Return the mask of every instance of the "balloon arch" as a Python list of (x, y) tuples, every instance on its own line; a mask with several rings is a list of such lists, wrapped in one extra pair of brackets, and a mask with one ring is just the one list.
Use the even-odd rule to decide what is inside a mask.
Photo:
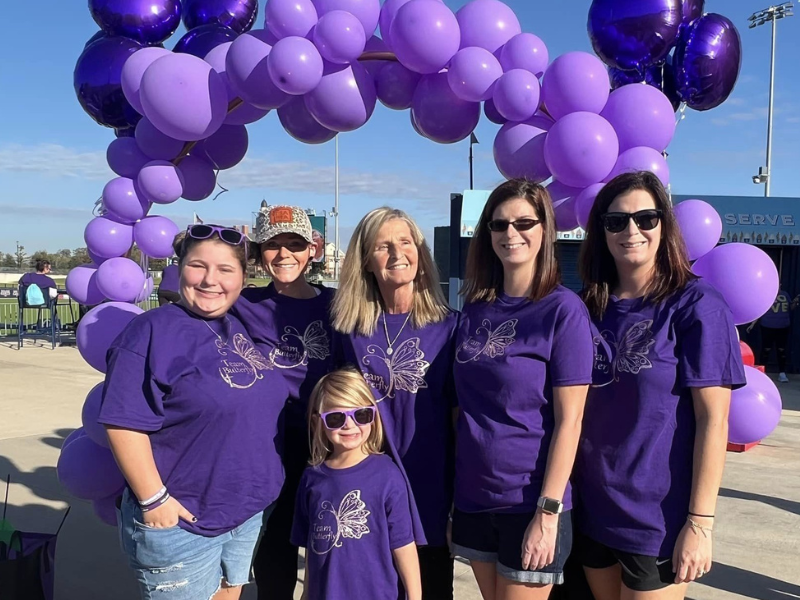
[[(81, 106), (98, 124), (115, 129), (117, 137), (107, 148), (108, 165), (117, 176), (103, 188), (101, 211), (85, 228), (85, 241), (93, 263), (71, 270), (66, 285), (71, 297), (94, 308), (81, 320), (77, 333), (78, 349), (90, 365), (105, 373), (105, 353), (115, 337), (141, 310), (135, 305), (150, 295), (154, 282), (128, 255), (134, 243), (147, 258), (170, 258), (178, 226), (163, 216), (148, 215), (153, 205), (206, 199), (214, 192), (220, 171), (236, 166), (247, 154), (248, 127), (274, 110), (287, 133), (302, 143), (320, 144), (366, 125), (379, 101), (392, 110), (410, 110), (411, 125), (419, 135), (444, 145), (467, 139), (483, 115), (501, 126), (494, 141), (494, 162), (504, 177), (548, 181), (559, 231), (583, 226), (601, 185), (623, 171), (651, 170), (668, 186), (669, 169), (664, 152), (675, 134), (676, 110), (709, 110), (723, 103), (734, 89), (741, 63), (741, 41), (735, 26), (721, 14), (703, 14), (704, 0), (593, 0), (588, 17), (588, 31), (595, 53), (570, 52), (551, 61), (544, 41), (523, 29), (512, 9), (498, 0), (471, 0), (455, 13), (441, 0), (338, 0), (267, 0), (262, 29), (252, 29), (258, 19), (258, 0), (89, 0), (89, 10), (101, 30), (87, 42), (74, 70), (74, 87)], [(697, 269), (722, 290), (740, 323), (755, 319), (771, 305), (777, 291), (777, 272), (768, 257), (753, 247), (735, 243), (714, 249), (722, 227), (717, 214), (703, 202), (681, 210), (681, 223)], [(90, 391), (83, 409), (83, 426), (65, 442), (58, 466), (59, 479), (73, 495), (93, 501), (98, 517), (114, 525), (113, 499), (124, 483), (110, 453), (104, 430), (97, 423), (102, 385)], [(162, 45), (176, 30), (182, 20), (188, 31), (170, 51)], [(737, 264), (735, 282), (725, 270)], [(764, 395), (752, 392), (751, 405)]]

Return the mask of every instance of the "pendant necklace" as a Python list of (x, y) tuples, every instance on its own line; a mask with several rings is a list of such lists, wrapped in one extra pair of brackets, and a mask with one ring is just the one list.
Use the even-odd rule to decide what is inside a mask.
[[(230, 330), (229, 328), (228, 339), (223, 342), (222, 336), (219, 334), (212, 328), (207, 320), (203, 319), (203, 321), (211, 332), (213, 333), (218, 340), (216, 344), (219, 348), (227, 347), (228, 342), (230, 338)], [(226, 322), (230, 325), (226, 315), (222, 320), (223, 322), (223, 330)]]
[(392, 341), (389, 335), (385, 313), (383, 313), (383, 324), (387, 342), (387, 350), (386, 352), (387, 356), (391, 356), (394, 353), (393, 346), (397, 341), (402, 332), (409, 320), (411, 313), (410, 310), (398, 333)]

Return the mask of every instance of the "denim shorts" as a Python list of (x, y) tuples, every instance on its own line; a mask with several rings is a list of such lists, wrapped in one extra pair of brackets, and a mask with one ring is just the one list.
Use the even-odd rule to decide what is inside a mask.
[(137, 578), (143, 600), (208, 600), (219, 590), (223, 579), (231, 586), (241, 586), (252, 581), (252, 562), (262, 527), (263, 513), (258, 513), (234, 530), (215, 537), (206, 537), (186, 531), (178, 526), (167, 528), (155, 528), (144, 526), (141, 510), (127, 488), (123, 495), (118, 519), (121, 545)]

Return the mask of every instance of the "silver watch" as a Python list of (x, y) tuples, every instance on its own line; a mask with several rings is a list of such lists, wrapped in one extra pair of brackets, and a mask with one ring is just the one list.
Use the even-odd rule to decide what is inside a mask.
[(562, 514), (564, 506), (562, 502), (559, 500), (542, 496), (538, 499), (537, 506), (542, 509), (543, 512), (547, 514)]

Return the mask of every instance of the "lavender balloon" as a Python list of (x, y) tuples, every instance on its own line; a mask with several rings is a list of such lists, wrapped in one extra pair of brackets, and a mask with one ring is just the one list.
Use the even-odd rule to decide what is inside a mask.
[(398, 62), (390, 62), (380, 70), (375, 80), (378, 99), (387, 107), (396, 110), (402, 110), (410, 108), (413, 102), (413, 95), (422, 76), (417, 73), (411, 71)]
[(270, 0), (266, 5), (265, 27), (278, 39), (292, 36), (307, 37), (318, 21), (318, 14), (311, 0)]
[(166, 160), (172, 160), (178, 156), (183, 149), (185, 142), (170, 137), (160, 131), (146, 118), (142, 118), (137, 125), (135, 131), (135, 138), (137, 145), (144, 155), (151, 159)]
[(542, 84), (542, 99), (549, 113), (555, 120), (574, 112), (588, 112), (599, 114), (605, 106), (609, 96), (610, 84), (607, 72), (600, 60), (590, 54), (582, 52), (570, 52), (557, 57), (544, 74)]
[(590, 213), (598, 194), (605, 184), (601, 183), (597, 183), (587, 187), (576, 196), (574, 202), (575, 217), (580, 227), (586, 229), (589, 222)]
[(239, 36), (233, 29), (214, 23), (200, 26), (187, 32), (177, 43), (173, 50), (176, 53), (186, 53), (203, 59), (211, 50), (222, 44), (234, 41)]
[(462, 49), (453, 57), (448, 72), (448, 81), (454, 93), (463, 100), (471, 102), (480, 102), (492, 98), (495, 83), (503, 74), (503, 69), (495, 56), (489, 51), (479, 47), (468, 47)]
[(560, 232), (565, 232), (574, 230), (579, 226), (576, 215), (575, 205), (576, 195), (553, 204), (556, 223), (556, 230)]
[(732, 392), (728, 424), (728, 441), (737, 444), (748, 444), (760, 441), (770, 435), (778, 425), (781, 419), (782, 403), (780, 393), (774, 382), (765, 374), (750, 366), (744, 366), (747, 385)]
[(179, 171), (183, 178), (183, 183), (184, 189), (182, 197), (188, 200), (197, 201), (207, 198), (212, 194), (216, 186), (217, 176), (213, 165), (207, 160), (201, 156), (193, 155), (189, 155), (182, 160), (178, 165)]
[(281, 124), (289, 135), (301, 142), (309, 144), (321, 144), (331, 140), (336, 136), (337, 132), (328, 129), (318, 123), (308, 110), (303, 97), (294, 97), (277, 111)]
[(107, 302), (99, 305), (92, 309), (80, 320), (76, 333), (76, 343), (82, 357), (94, 368), (102, 373), (106, 373), (106, 354), (112, 343), (134, 317), (143, 313), (142, 309), (132, 304), (116, 302)]
[(121, 256), (129, 250), (133, 242), (133, 227), (104, 217), (96, 217), (89, 222), (84, 232), (84, 239), (88, 248), (93, 254), (105, 258), (111, 258)]
[(105, 300), (105, 297), (97, 286), (96, 279), (97, 265), (92, 263), (75, 267), (69, 271), (66, 280), (65, 285), (68, 295), (79, 304), (86, 306), (91, 306), (99, 304)]
[(253, 31), (242, 35), (233, 42), (226, 56), (226, 71), (231, 89), (242, 99), (256, 107), (264, 109), (272, 109), (281, 107), (290, 100), (291, 96), (277, 88), (270, 78), (268, 68), (268, 57), (273, 47), (268, 41), (269, 33), (263, 30)]
[(183, 0), (183, 21), (187, 29), (191, 30), (207, 24), (219, 24), (232, 29), (237, 33), (242, 33), (250, 30), (257, 19), (258, 9), (258, 0)]
[(129, 224), (141, 219), (146, 215), (150, 208), (150, 203), (147, 198), (140, 194), (131, 178), (119, 177), (108, 182), (104, 188), (102, 198), (104, 207), (110, 213), (109, 217), (120, 222)]
[[(226, 65), (228, 52), (232, 46), (233, 42), (228, 42), (220, 45), (213, 49), (205, 56), (204, 60), (218, 73), (225, 83), (228, 95), (229, 102), (238, 97), (232, 88), (227, 73), (227, 69)], [(243, 101), (232, 109), (229, 108), (229, 111), (224, 122), (227, 125), (243, 125), (252, 123), (264, 117), (269, 111), (269, 109), (261, 109)]]
[(520, 33), (511, 38), (502, 48), (500, 52), (500, 63), (504, 71), (509, 71), (513, 69), (523, 69), (529, 71), (538, 77), (543, 75), (549, 63), (549, 53), (545, 44), (539, 37), (530, 33)]
[(399, 9), (392, 23), (391, 34), (393, 49), (401, 63), (412, 71), (423, 74), (436, 74), (447, 65), (460, 48), (461, 36), (458, 21), (450, 9), (444, 4), (436, 0), (412, 0)]
[[(424, 76), (418, 85), (414, 95), (412, 110), (413, 116), (420, 131), (428, 138), (439, 143), (453, 143), (463, 140), (473, 132), (479, 121), (481, 112), (479, 103), (468, 102), (460, 99), (454, 94), (449, 85), (446, 72)], [(416, 2), (429, 0), (413, 0), (406, 7)]]
[(494, 53), (514, 36), (522, 32), (519, 21), (511, 8), (498, 0), (471, 0), (458, 11), (456, 15), (461, 32), (461, 48), (476, 46)]
[(619, 156), (610, 174), (605, 179), (606, 183), (620, 174), (641, 171), (649, 171), (657, 175), (665, 187), (669, 185), (670, 179), (670, 172), (668, 164), (666, 160), (661, 153), (651, 148), (645, 147), (635, 147), (622, 152)]
[(357, 60), (364, 51), (367, 39), (361, 22), (353, 15), (347, 12), (339, 10), (335, 10), (327, 13), (321, 17), (313, 32), (313, 40), (321, 55), (325, 60), (337, 64), (349, 64)]
[(151, 45), (161, 43), (170, 37), (176, 30), (180, 23), (181, 5), (180, 0), (89, 0), (89, 10), (96, 23), (110, 36), (120, 36), (132, 39), (144, 45)]
[(178, 200), (183, 195), (183, 182), (182, 175), (176, 166), (172, 162), (158, 160), (149, 162), (138, 174), (137, 185), (143, 196), (151, 202), (159, 204), (169, 204)]
[(149, 298), (152, 293), (155, 286), (154, 281), (152, 276), (147, 276), (143, 288), (138, 295), (134, 303), (138, 303), (145, 302)]
[(218, 170), (232, 168), (243, 160), (247, 152), (249, 139), (247, 129), (242, 125), (237, 126), (225, 125), (213, 135), (199, 143), (192, 154), (205, 158)]
[(107, 260), (109, 260), (106, 257), (102, 257), (96, 254), (89, 248), (87, 248), (87, 254), (94, 265), (98, 266)]
[[(134, 238), (142, 253), (151, 258), (159, 259), (168, 258), (174, 255), (173, 246), (174, 239), (179, 232), (178, 226), (168, 218), (160, 216), (150, 216), (140, 221), (134, 227)], [(142, 288), (145, 279), (142, 279), (135, 291), (134, 299)]]
[(231, 110), (229, 112), (224, 122), (225, 125), (247, 125), (258, 121), (269, 113), (269, 109), (262, 109), (254, 106), (248, 103), (243, 103)]
[(379, 0), (312, 0), (316, 8), (320, 18), (333, 11), (345, 11), (354, 15), (361, 23), (367, 37), (372, 36), (377, 28), (381, 9)]
[(507, 179), (522, 178), (528, 179), (536, 183), (541, 183), (552, 176), (544, 159), (544, 145), (548, 129), (552, 124), (536, 116), (529, 121), (524, 123), (517, 123), (509, 122), (502, 126), (494, 141), (493, 150), (496, 165), (501, 174)]
[(305, 96), (305, 102), (309, 111), (319, 123), (328, 129), (339, 132), (352, 131), (364, 125), (369, 119), (374, 111), (376, 102), (376, 93), (374, 81), (363, 66), (354, 62), (351, 66), (328, 65), (320, 83), (316, 88)]
[(723, 229), (722, 220), (716, 210), (709, 204), (701, 200), (692, 199), (681, 202), (674, 207), (674, 212), (682, 234), (690, 260), (697, 260), (712, 250), (719, 242)]
[(579, 188), (568, 186), (555, 179), (546, 187), (554, 206), (568, 199), (576, 197), (582, 190)]
[(489, 98), (484, 104), (484, 113), (487, 118), (492, 122), (499, 125), (503, 125), (509, 121), (501, 114), (500, 114), (495, 105), (493, 100)]
[(125, 481), (109, 449), (99, 446), (86, 436), (74, 440), (69, 446), (62, 449), (57, 465), (57, 473), (59, 482), (73, 496), (87, 500), (94, 500), (109, 496), (123, 488)]
[(125, 177), (134, 178), (142, 167), (150, 160), (139, 148), (135, 139), (131, 137), (121, 137), (115, 139), (109, 144), (106, 155), (109, 166), (116, 174)]
[(545, 142), (544, 154), (547, 165), (555, 178), (567, 185), (582, 188), (599, 182), (609, 174), (614, 166), (618, 155), (619, 143), (613, 128), (605, 119), (593, 113), (585, 112), (575, 112), (561, 118), (551, 128)]
[(621, 153), (636, 146), (647, 146), (660, 152), (665, 150), (673, 139), (676, 123), (671, 102), (664, 94), (657, 89), (648, 85), (632, 84), (617, 89), (610, 96), (606, 105), (601, 114), (614, 128), (618, 136)]
[(142, 77), (147, 68), (157, 59), (170, 54), (171, 52), (161, 47), (152, 47), (150, 48), (144, 48), (132, 54), (125, 62), (121, 72), (121, 84), (124, 95), (133, 108), (140, 114), (144, 114), (139, 96)]
[(495, 83), (492, 100), (497, 111), (507, 120), (517, 122), (525, 121), (533, 116), (539, 108), (541, 93), (539, 81), (531, 72), (520, 69), (515, 69), (503, 74)]
[(272, 49), (267, 59), (267, 65), (270, 78), (277, 88), (290, 95), (303, 95), (315, 89), (322, 79), (324, 64), (319, 52), (312, 42), (304, 38), (294, 36), (280, 39)]
[(138, 264), (128, 258), (118, 257), (108, 260), (98, 267), (96, 277), (97, 287), (105, 297), (116, 302), (134, 302), (145, 282), (145, 275)]
[[(365, 53), (384, 52), (390, 51), (385, 42), (376, 36), (373, 36), (367, 40), (365, 47)], [(370, 74), (375, 78), (377, 77), (377, 73), (381, 70), (381, 68), (393, 61), (379, 60), (363, 60), (362, 63)]]

